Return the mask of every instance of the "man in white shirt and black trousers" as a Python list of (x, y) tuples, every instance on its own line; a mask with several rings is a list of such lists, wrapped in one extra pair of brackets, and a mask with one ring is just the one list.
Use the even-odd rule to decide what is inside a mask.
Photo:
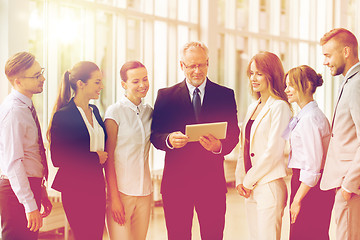
[[(32, 100), (33, 94), (37, 94), (42, 92), (45, 79), (43, 75), (44, 70), (36, 60), (33, 55), (27, 52), (20, 52), (9, 58), (5, 66), (5, 73), (13, 88), (11, 92), (0, 106), (0, 168), (1, 172), (0, 181), (0, 194), (1, 236), (2, 240), (19, 239), (29, 240), (38, 239), (38, 231), (42, 225), (42, 218), (49, 215), (52, 207), (43, 184), (48, 175), (48, 170), (44, 147), (38, 118)], [(41, 205), (45, 209), (40, 213)]]

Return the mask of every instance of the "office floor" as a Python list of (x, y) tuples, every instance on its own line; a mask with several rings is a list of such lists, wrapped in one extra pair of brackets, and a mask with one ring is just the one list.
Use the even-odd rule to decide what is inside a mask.
[[(224, 240), (248, 239), (248, 232), (244, 206), (244, 199), (238, 195), (236, 191), (233, 187), (229, 187), (227, 195), (227, 203), (226, 220), (224, 234)], [(166, 240), (167, 236), (165, 223), (163, 210), (161, 206), (159, 207), (154, 207), (151, 217), (147, 240)], [(39, 240), (46, 240), (63, 239), (63, 232), (59, 231), (56, 235), (54, 232), (48, 233), (41, 233)], [(283, 222), (282, 240), (288, 239), (288, 234), (289, 218), (287, 214), (288, 210), (289, 209), (285, 209), (285, 214)], [(193, 240), (201, 240), (200, 236), (199, 227), (197, 219), (196, 213), (194, 214), (193, 227), (192, 232)], [(334, 236), (334, 228), (332, 223), (330, 230), (330, 235)], [(103, 240), (109, 240), (107, 235), (105, 232)], [(70, 233), (70, 240), (73, 240), (73, 238)], [(330, 239), (335, 239), (334, 237)]]

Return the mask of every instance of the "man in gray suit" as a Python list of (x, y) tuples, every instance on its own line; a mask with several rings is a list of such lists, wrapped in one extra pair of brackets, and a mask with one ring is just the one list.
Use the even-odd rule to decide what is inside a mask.
[(325, 57), (324, 64), (329, 67), (332, 75), (335, 76), (342, 74), (344, 78), (339, 91), (334, 112), (331, 129), (332, 130), (330, 142), (321, 183), (321, 190), (335, 189), (336, 193), (334, 205), (334, 212), (337, 229), (335, 237), (339, 240), (360, 240), (360, 127), (360, 65), (358, 55), (358, 45), (356, 37), (349, 31), (342, 28), (332, 30), (324, 35), (320, 41), (323, 53)]

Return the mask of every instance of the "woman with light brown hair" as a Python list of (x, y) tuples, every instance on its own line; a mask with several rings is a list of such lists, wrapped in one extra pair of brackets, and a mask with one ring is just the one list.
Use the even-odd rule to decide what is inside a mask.
[(146, 68), (140, 61), (127, 61), (120, 70), (121, 84), (125, 92), (117, 102), (108, 107), (105, 116), (105, 124), (108, 137), (106, 144), (106, 150), (109, 154), (109, 158), (105, 169), (106, 173), (108, 196), (107, 217), (107, 225), (110, 239), (135, 240), (145, 240), (149, 224), (151, 207), (152, 191), (151, 175), (149, 165), (149, 158), (151, 126), (153, 108), (149, 105), (144, 103), (142, 99), (146, 97), (149, 87), (148, 73)]
[(291, 183), (290, 214), (291, 221), (290, 236), (290, 240), (315, 239), (320, 239), (324, 240), (329, 239), (328, 231), (329, 227), (334, 196), (333, 192), (327, 191), (321, 191), (319, 185), (322, 171), (326, 157), (327, 150), (330, 138), (330, 125), (328, 120), (317, 104), (314, 100), (313, 96), (317, 88), (323, 84), (323, 80), (321, 75), (316, 73), (310, 66), (303, 65), (292, 69), (286, 74), (285, 79), (287, 87), (284, 89), (290, 103), (296, 103), (301, 109), (297, 116), (292, 119), (284, 133), (284, 137), (290, 141), (291, 150), (290, 154), (288, 167), (293, 169), (293, 174)]
[(247, 71), (250, 82), (250, 87), (252, 94), (257, 100), (249, 106), (243, 125), (241, 132), (241, 148), (236, 170), (236, 187), (240, 195), (246, 198), (245, 203), (247, 217), (250, 235), (250, 239), (254, 240), (273, 239), (279, 240), (281, 236), (282, 217), (287, 200), (287, 188), (283, 178), (287, 175), (287, 170), (284, 155), (285, 140), (281, 136), (291, 117), (292, 113), (285, 92), (284, 94), (285, 85), (283, 81), (284, 75), (284, 71), (281, 61), (275, 54), (268, 52), (260, 52), (251, 59)]

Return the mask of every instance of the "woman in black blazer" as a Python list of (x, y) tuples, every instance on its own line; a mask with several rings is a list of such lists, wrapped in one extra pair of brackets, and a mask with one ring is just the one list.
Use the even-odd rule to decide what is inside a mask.
[[(48, 131), (48, 138), (50, 143), (51, 157), (54, 166), (59, 168), (52, 185), (52, 188), (61, 192), (61, 196), (64, 209), (71, 228), (76, 240), (88, 240), (92, 239), (97, 240), (102, 239), (105, 220), (105, 207), (106, 203), (105, 190), (105, 184), (103, 172), (103, 165), (107, 159), (107, 154), (104, 150), (104, 146), (106, 134), (103, 122), (96, 106), (89, 103), (90, 99), (98, 99), (100, 92), (103, 88), (102, 75), (100, 70), (97, 65), (91, 62), (82, 61), (76, 64), (72, 69), (65, 72), (63, 79), (61, 83), (61, 88), (54, 108)], [(70, 99), (72, 89), (75, 97)]]

